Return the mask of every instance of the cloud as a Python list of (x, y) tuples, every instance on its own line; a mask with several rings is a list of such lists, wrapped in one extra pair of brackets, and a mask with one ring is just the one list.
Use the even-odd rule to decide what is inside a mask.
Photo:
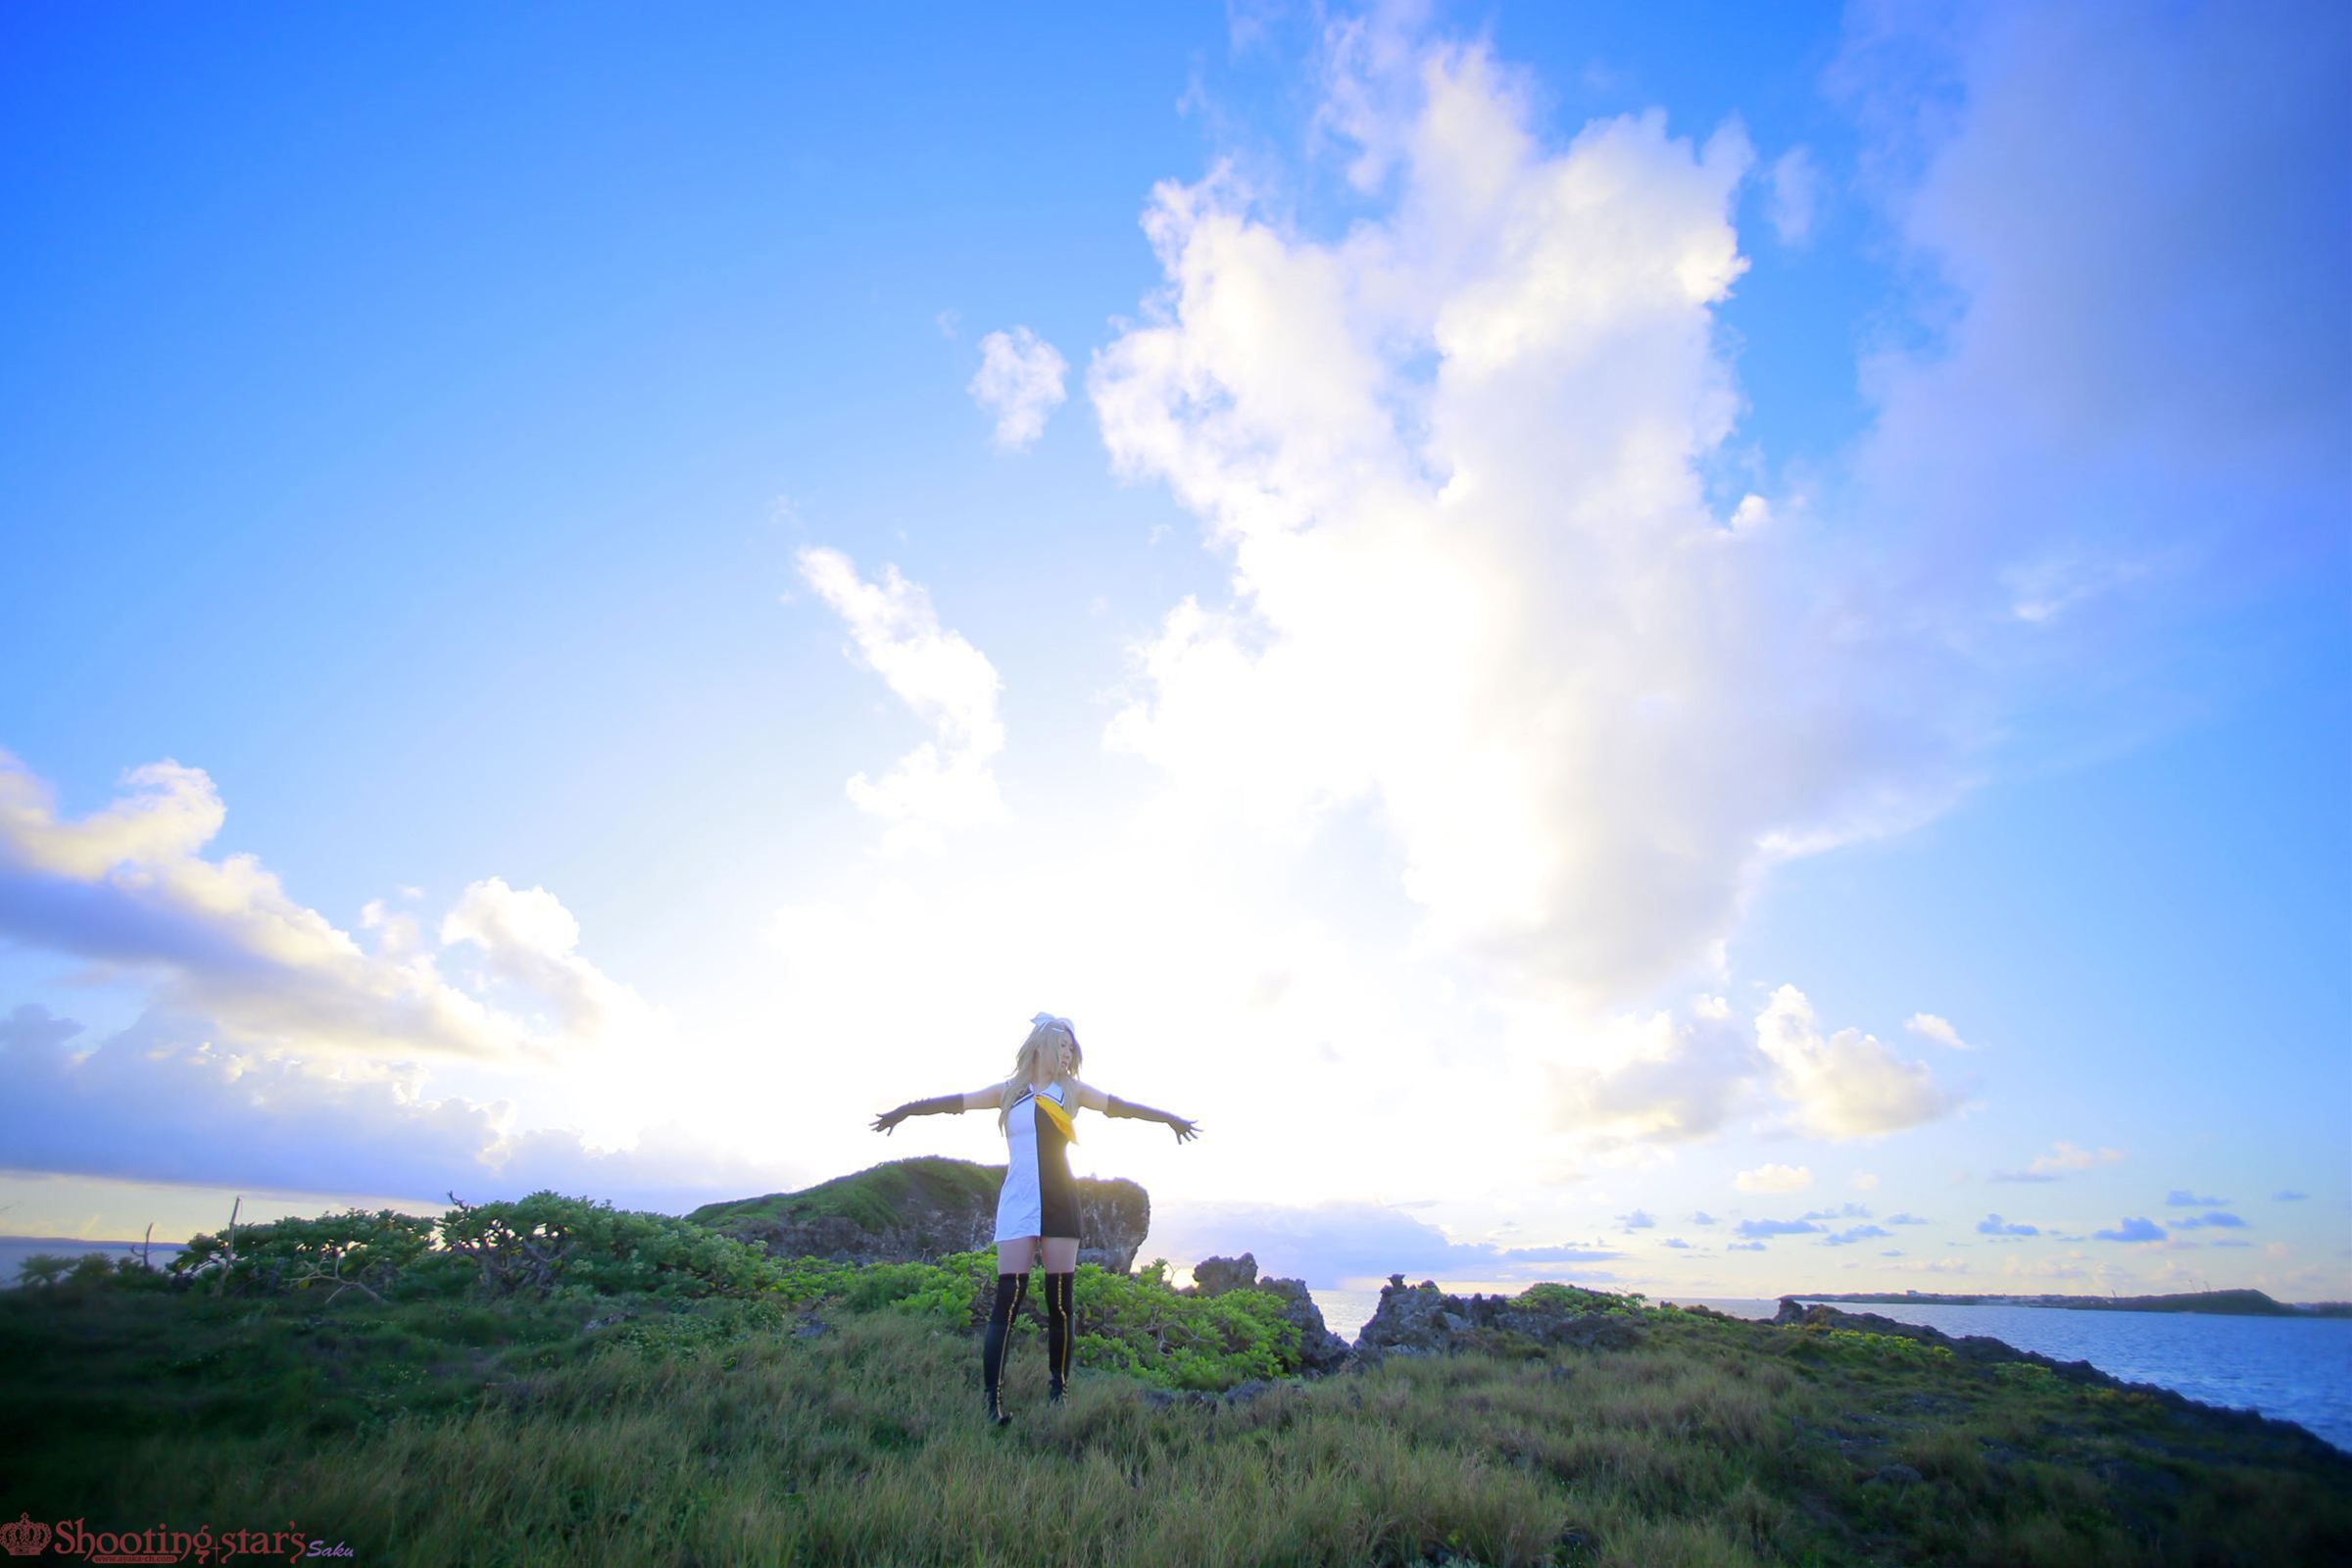
[(2300, 1201), (2307, 1200), (2308, 1195), (2302, 1192), (2293, 1190), (2281, 1190), (2274, 1195), (2274, 1201)]
[(1717, 1219), (1701, 1209), (1692, 1213), (1690, 1217), (1690, 1223), (1701, 1226), (1713, 1226), (1719, 1223)]
[(555, 896), (542, 887), (516, 892), (500, 877), (472, 882), (440, 923), (440, 941), (446, 946), (469, 945), (478, 950), (492, 974), (531, 990), (555, 1004), (565, 1029), (580, 1038), (595, 1039), (647, 1012), (643, 1004), (630, 990), (614, 981), (577, 953), (580, 930), (577, 920)]
[(1709, 504), (1699, 470), (1732, 432), (1740, 403), (1712, 317), (1745, 270), (1729, 213), (1753, 155), (1735, 123), (1697, 145), (1669, 135), (1662, 112), (1592, 122), (1562, 149), (1544, 146), (1516, 81), (1480, 47), (1422, 41), (1386, 24), (1335, 27), (1322, 125), (1357, 151), (1352, 176), (1379, 206), (1340, 238), (1297, 232), (1227, 164), (1197, 182), (1160, 184), (1144, 220), (1166, 281), (1135, 325), (1094, 356), (1088, 386), (1116, 470), (1166, 483), (1230, 570), (1225, 592), (1179, 602), (1137, 653), (1134, 689), (1105, 735), (1185, 791), (1267, 829), (1301, 834), (1335, 813), (1367, 807), (1394, 842), (1429, 942), (1476, 955), (1515, 984), (1605, 1003), (1703, 959), (1772, 863), (1912, 821), (1952, 789), (1947, 729), (1842, 589), (1824, 584), (1819, 550), (1765, 498), (1740, 514), (1771, 523), (1736, 529)]
[(1734, 1179), (1734, 1186), (1742, 1192), (1773, 1194), (1796, 1192), (1812, 1185), (1814, 1179), (1810, 1167), (1769, 1163), (1753, 1169), (1739, 1172)]
[(2217, 590), (2226, 599), (2248, 578), (2340, 553), (2336, 502), (2352, 473), (2341, 432), (2352, 419), (2352, 336), (2335, 268), (2344, 213), (2330, 140), (2347, 45), (2341, 27), (2315, 32), (2298, 5), (2256, 4), (2155, 12), (2120, 5), (1849, 9), (1847, 45), (1829, 76), (1883, 151), (1867, 174), (1924, 277), (1917, 335), (1863, 367), (1877, 418), (1854, 466), (1856, 505), (1911, 519), (1920, 553), (1906, 576), (1934, 584), (1950, 625), (2008, 617), (2019, 636), (2085, 653), (2159, 627)]
[(1871, 1211), (1863, 1205), (1849, 1201), (1835, 1209), (1829, 1209), (1810, 1211), (1800, 1216), (1804, 1219), (1825, 1221), (1848, 1218), (1871, 1218)]
[(2061, 1141), (2054, 1145), (2051, 1152), (2034, 1158), (2029, 1166), (2030, 1172), (2040, 1173), (2077, 1170), (2120, 1162), (2125, 1157), (2122, 1151), (2110, 1148), (2103, 1148), (2094, 1152)]
[(2062, 1174), (2120, 1162), (2125, 1156), (2123, 1151), (2105, 1147), (2094, 1152), (2064, 1141), (2053, 1144), (2051, 1152), (2034, 1158), (2025, 1171), (1995, 1171), (1989, 1178), (1997, 1182), (2024, 1183), (2047, 1183), (2064, 1179)]
[(876, 784), (860, 771), (845, 787), (853, 804), (893, 823), (886, 842), (896, 849), (936, 844), (942, 830), (1000, 820), (1005, 813), (991, 763), (1006, 741), (997, 706), (1002, 682), (993, 663), (960, 634), (941, 626), (927, 592), (887, 564), (878, 582), (864, 582), (846, 554), (814, 545), (799, 552), (798, 564), (804, 578), (843, 619), (852, 637), (854, 659), (872, 670), (934, 731)]
[(2028, 1224), (2007, 1222), (1998, 1213), (1991, 1213), (1975, 1226), (1977, 1233), (1990, 1236), (2025, 1237), (2039, 1236), (2040, 1228)]
[(1848, 1177), (1848, 1185), (1855, 1190), (1866, 1192), (1875, 1191), (1881, 1184), (1881, 1177), (1875, 1172), (1856, 1172)]
[(1958, 1033), (1954, 1026), (1940, 1016), (1922, 1012), (1911, 1016), (1904, 1025), (1905, 1029), (1953, 1050), (1966, 1051), (1974, 1049)]
[(1928, 1224), (1932, 1222), (1924, 1218), (1911, 1215), (1907, 1213), (1899, 1213), (1887, 1217), (1886, 1223), (1894, 1225), (1916, 1226)]
[(1750, 1241), (1748, 1242), (1736, 1242), (1729, 1245), (1728, 1250), (1742, 1251), (1764, 1251), (1767, 1248), (1767, 1243), (1760, 1241)]
[(1865, 1224), (1824, 1237), (1822, 1245), (1831, 1246), (1845, 1246), (1869, 1239), (1885, 1238), (1892, 1234), (1874, 1224)]
[[(287, 894), (278, 879), (249, 853), (209, 860), (200, 852), (220, 832), (226, 808), (207, 772), (170, 760), (130, 769), (115, 802), (77, 821), (58, 817), (50, 790), (12, 756), (0, 751), (0, 935), (94, 960), (102, 977), (153, 980), (153, 1003), (167, 1011), (209, 1018), (219, 1033), (238, 1043), (403, 1056), (424, 1054), (494, 1059), (554, 1051), (564, 1044), (560, 1032), (538, 1031), (443, 979), (415, 920), (371, 903), (363, 927), (379, 935), (376, 953)], [(587, 1003), (625, 996), (568, 950), (565, 963), (512, 970), (521, 984), (555, 983), (548, 998), (570, 1022), (600, 1026), (606, 1014)], [(591, 976), (604, 988), (587, 997)]]
[[(1561, 1279), (1560, 1265), (1605, 1262), (1624, 1254), (1603, 1247), (1573, 1244), (1519, 1248), (1453, 1241), (1443, 1230), (1388, 1205), (1350, 1200), (1309, 1205), (1220, 1202), (1156, 1204), (1143, 1257), (1160, 1255), (1187, 1266), (1206, 1256), (1253, 1253), (1264, 1275), (1301, 1278), (1312, 1288), (1360, 1288), (1395, 1274), (1472, 1282)], [(1608, 1280), (1609, 1274), (1578, 1269), (1580, 1280)]]
[(1603, 1148), (1630, 1142), (1682, 1143), (1712, 1136), (1750, 1093), (1766, 1064), (1749, 1032), (1728, 1017), (1702, 1016), (1678, 1021), (1663, 1011), (1645, 1020), (1620, 1019), (1613, 1024), (1615, 1063), (1604, 1067), (1563, 1063), (1552, 1070), (1559, 1125)]
[(2209, 1228), (2241, 1229), (2246, 1227), (2247, 1222), (2235, 1214), (2222, 1211), (2211, 1211), (2201, 1215), (2176, 1219), (2172, 1224), (2175, 1229), (2190, 1229)]
[[(1823, 1137), (1880, 1135), (1943, 1113), (1958, 1102), (1921, 1065), (1903, 1062), (1871, 1037), (1850, 1029), (1823, 1039), (1803, 994), (1785, 985), (1758, 1013), (1751, 1033), (1740, 1027), (1722, 999), (1700, 998), (1685, 1019), (1661, 1011), (1644, 1020), (1620, 1016), (1598, 1030), (1586, 1060), (1551, 1067), (1559, 1125), (1602, 1149), (1630, 1142), (1672, 1143), (1697, 1140), (1717, 1133), (1736, 1109), (1769, 1093), (1785, 1100), (1800, 1126)], [(1876, 1175), (1856, 1176), (1856, 1186), (1875, 1186)]]
[(1690, 1250), (1690, 1244), (1680, 1238), (1670, 1238), (1660, 1242), (1662, 1247), (1672, 1250)]
[[(1477, 956), (1510, 989), (1610, 1005), (1706, 962), (1777, 864), (1849, 841), (1901, 832), (1949, 807), (1983, 765), (2102, 606), (2195, 586), (2169, 564), (2213, 517), (2281, 522), (2323, 542), (2343, 484), (2344, 369), (2331, 276), (2326, 74), (2297, 60), (2285, 111), (2239, 115), (2219, 138), (2166, 85), (2193, 77), (2215, 24), (2120, 28), (2076, 19), (1927, 26), (1858, 9), (1843, 77), (1872, 131), (1932, 122), (1866, 34), (1913, 26), (1965, 106), (1869, 173), (1924, 277), (1911, 343), (1865, 366), (1873, 427), (1817, 493), (1709, 494), (1740, 414), (1717, 315), (1746, 275), (1731, 215), (1755, 156), (1735, 123), (1697, 141), (1672, 137), (1658, 113), (1592, 122), (1559, 144), (1537, 122), (1543, 92), (1481, 46), (1429, 38), (1412, 16), (1335, 23), (1314, 125), (1354, 185), (1346, 231), (1300, 225), (1296, 172), (1256, 182), (1238, 162), (1156, 187), (1144, 219), (1163, 283), (1089, 367), (1088, 387), (1116, 471), (1161, 484), (1197, 517), (1222, 583), (1173, 604), (1134, 653), (1133, 679), (1104, 741), (1155, 766), (1175, 795), (1293, 844), (1342, 815), (1387, 835), (1427, 944)], [(1858, 1032), (1838, 1038), (1835, 1073), (1796, 1049), (1785, 1068), (1818, 1136), (1867, 1136), (1950, 1113), (1958, 1097)], [(1708, 1094), (1603, 1099), (1605, 1108), (1662, 1106), (1658, 1136), (1682, 1137), (1723, 1114)], [(2278, 188), (2233, 179), (2207, 141), (2281, 154)], [(2217, 236), (2193, 210), (2214, 191), (2245, 228)], [(2208, 388), (2195, 368), (2216, 334), (2230, 370)], [(2227, 50), (2249, 68), (2294, 29)], [(2279, 403), (2282, 384), (2307, 400), (2278, 421), (2245, 414)], [(2257, 283), (2283, 262), (2294, 281), (2280, 301)], [(2065, 612), (2032, 623), (2016, 608), (2065, 600)], [(2049, 370), (2051, 342), (2089, 350)], [(2230, 439), (2198, 440), (2206, 414)]]
[(1628, 1214), (1616, 1216), (1624, 1231), (1630, 1232), (1654, 1228), (1656, 1223), (1653, 1217), (1638, 1208)]
[(2200, 1197), (2185, 1189), (2174, 1189), (2167, 1194), (2166, 1202), (2167, 1206), (2185, 1207), (2217, 1207), (2231, 1201), (2227, 1198)]
[(2093, 1232), (2095, 1240), (2126, 1243), (2141, 1243), (2161, 1241), (2166, 1238), (2166, 1231), (2144, 1218), (2125, 1218), (2117, 1228)]
[(74, 1046), (82, 1026), (26, 1004), (0, 1022), (0, 1141), (10, 1167), (28, 1171), (321, 1195), (387, 1195), (433, 1202), (454, 1189), (469, 1200), (516, 1197), (543, 1188), (673, 1212), (707, 1201), (806, 1184), (814, 1174), (782, 1160), (750, 1161), (714, 1153), (697, 1128), (672, 1123), (650, 1128), (630, 1150), (599, 1151), (568, 1130), (514, 1130), (512, 1106), (423, 1097), (423, 1078), (415, 1068), (361, 1069), (241, 1051), (216, 1043), (204, 1021), (150, 1011), (129, 1028), (85, 1050)]
[(1742, 1221), (1737, 1227), (1738, 1233), (1744, 1238), (1755, 1240), (1792, 1234), (1817, 1233), (1823, 1228), (1808, 1220), (1782, 1220), (1755, 1219)]
[(1806, 148), (1796, 146), (1775, 161), (1769, 171), (1770, 197), (1769, 216), (1777, 237), (1785, 246), (1801, 247), (1810, 240), (1819, 173)]
[(1813, 1007), (1801, 992), (1785, 984), (1775, 992), (1756, 1024), (1760, 1048), (1773, 1064), (1775, 1088), (1796, 1104), (1799, 1124), (1814, 1135), (1835, 1139), (1877, 1136), (1938, 1118), (1957, 1108), (1960, 1097), (1937, 1084), (1924, 1064), (1905, 1061), (1874, 1037), (1851, 1028), (1824, 1037), (1818, 1026)]
[(978, 405), (996, 417), (995, 440), (999, 446), (1019, 452), (1036, 442), (1053, 412), (1065, 400), (1063, 381), (1068, 367), (1061, 354), (1024, 325), (991, 333), (981, 338), (982, 366), (966, 388)]

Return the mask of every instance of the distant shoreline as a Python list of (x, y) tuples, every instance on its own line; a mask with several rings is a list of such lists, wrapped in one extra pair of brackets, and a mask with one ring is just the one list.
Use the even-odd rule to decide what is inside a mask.
[(1952, 1294), (1909, 1292), (1895, 1293), (1788, 1293), (1788, 1298), (1808, 1301), (1925, 1305), (1982, 1305), (2054, 1308), (2061, 1309), (2282, 1317), (2352, 1318), (2352, 1302), (2282, 1303), (2255, 1290), (2227, 1290), (2155, 1296), (2114, 1297), (2056, 1295)]
[[(2013, 1306), (2062, 1309), (2309, 1318), (2352, 1318), (2352, 1302), (2283, 1303), (2257, 1290), (2228, 1290), (2156, 1296), (2123, 1297), (1968, 1293), (1877, 1292), (1838, 1293), (1788, 1292), (1753, 1298), (1760, 1302), (1792, 1298), (1800, 1301), (1898, 1305)], [(186, 1247), (186, 1240), (99, 1239), (0, 1235), (0, 1289), (18, 1284), (16, 1264), (33, 1251), (52, 1250), (60, 1252), (122, 1251), (136, 1253), (148, 1248), (165, 1251), (167, 1257)], [(1377, 1292), (1345, 1292), (1376, 1298)]]

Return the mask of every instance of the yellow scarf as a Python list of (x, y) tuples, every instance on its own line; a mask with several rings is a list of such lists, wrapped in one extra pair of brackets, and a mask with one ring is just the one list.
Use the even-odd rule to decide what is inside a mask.
[(1037, 1105), (1058, 1129), (1067, 1141), (1073, 1144), (1077, 1143), (1072, 1117), (1064, 1107), (1054, 1101), (1033, 1092), (1033, 1097)]

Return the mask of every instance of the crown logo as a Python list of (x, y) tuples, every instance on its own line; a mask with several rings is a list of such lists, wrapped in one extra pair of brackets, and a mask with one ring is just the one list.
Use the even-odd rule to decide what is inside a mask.
[(32, 1521), (26, 1511), (16, 1523), (0, 1524), (0, 1546), (13, 1556), (36, 1555), (44, 1550), (53, 1532), (47, 1523)]

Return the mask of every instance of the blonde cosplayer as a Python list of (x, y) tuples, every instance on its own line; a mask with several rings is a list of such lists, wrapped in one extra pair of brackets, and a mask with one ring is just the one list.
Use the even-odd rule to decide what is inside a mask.
[(1197, 1123), (1116, 1098), (1086, 1084), (1076, 1076), (1083, 1054), (1069, 1019), (1039, 1012), (1017, 1054), (1011, 1077), (987, 1088), (911, 1102), (876, 1116), (872, 1127), (889, 1134), (906, 1117), (997, 1107), (1008, 1160), (999, 1196), (996, 1229), (1000, 1276), (982, 1349), (986, 1419), (999, 1426), (1008, 1423), (1000, 1398), (1004, 1350), (1012, 1320), (1026, 1295), (1030, 1271), (1042, 1251), (1046, 1271), (1050, 1401), (1063, 1398), (1075, 1340), (1074, 1284), (1080, 1218), (1077, 1185), (1068, 1165), (1068, 1150), (1076, 1141), (1074, 1114), (1085, 1108), (1112, 1117), (1150, 1119), (1168, 1124), (1181, 1144), (1199, 1135)]

